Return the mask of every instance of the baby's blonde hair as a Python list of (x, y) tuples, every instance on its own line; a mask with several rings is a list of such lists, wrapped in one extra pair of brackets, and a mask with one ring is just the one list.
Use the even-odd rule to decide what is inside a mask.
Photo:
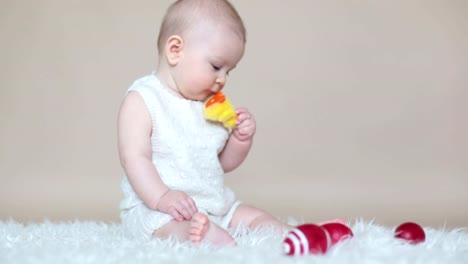
[(240, 36), (245, 44), (246, 40), (246, 30), (240, 16), (232, 4), (226, 0), (178, 0), (169, 7), (164, 17), (160, 30), (158, 40), (158, 50), (161, 55), (164, 51), (165, 43), (170, 36), (175, 35), (183, 36), (192, 29), (201, 24), (199, 23), (208, 21), (217, 25), (222, 24), (226, 25), (232, 29)]

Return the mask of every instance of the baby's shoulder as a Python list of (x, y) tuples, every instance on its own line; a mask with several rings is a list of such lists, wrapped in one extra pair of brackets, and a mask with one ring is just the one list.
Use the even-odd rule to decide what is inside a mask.
[(144, 101), (141, 94), (137, 91), (135, 90), (131, 90), (133, 91), (128, 91), (128, 93), (124, 96), (123, 103), (125, 103), (131, 105), (143, 105), (144, 103)]
[(138, 92), (134, 91), (129, 91), (125, 96), (121, 105), (120, 112), (125, 114), (125, 113), (137, 116), (139, 116), (144, 113), (147, 114), (147, 109), (144, 101), (142, 97)]
[(128, 92), (124, 98), (119, 111), (118, 118), (118, 127), (119, 131), (142, 131), (141, 133), (143, 134), (151, 130), (151, 118), (149, 113), (145, 105), (144, 101), (138, 92)]

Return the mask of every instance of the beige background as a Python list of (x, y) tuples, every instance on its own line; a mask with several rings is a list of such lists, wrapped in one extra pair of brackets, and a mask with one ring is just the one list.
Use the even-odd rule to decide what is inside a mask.
[[(230, 77), (226, 92), (237, 106), (246, 106), (256, 115), (258, 130), (255, 144), (247, 161), (235, 172), (227, 175), (227, 181), (242, 200), (266, 209), (282, 218), (290, 216), (308, 221), (317, 221), (338, 217), (349, 219), (360, 218), (391, 226), (409, 220), (432, 226), (468, 226), (468, 31), (468, 1), (383, 1), (233, 0), (248, 27), (248, 47), (243, 61)], [(122, 173), (118, 160), (116, 144), (116, 115), (124, 92), (135, 79), (151, 72), (155, 67), (157, 30), (163, 14), (170, 1), (65, 1), (59, 0), (25, 1), (3, 0), (0, 4), (0, 221), (12, 218), (19, 221), (72, 220), (118, 221), (119, 186)]]

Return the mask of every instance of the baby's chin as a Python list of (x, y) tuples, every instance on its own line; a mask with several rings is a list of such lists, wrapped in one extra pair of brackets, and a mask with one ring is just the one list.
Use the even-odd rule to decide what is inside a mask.
[(185, 99), (186, 99), (194, 101), (198, 101), (202, 102), (206, 101), (209, 97), (210, 96), (206, 96), (202, 95), (204, 96), (199, 95), (201, 96), (197, 96), (185, 97)]
[(200, 97), (198, 100), (198, 101), (202, 101), (203, 102), (207, 100), (207, 99), (213, 95), (215, 94), (212, 92), (210, 92), (206, 94), (201, 96)]
[(202, 101), (200, 102), (206, 101), (209, 97), (213, 95), (213, 93), (211, 92), (207, 93), (199, 94), (181, 94), (182, 97), (188, 100), (197, 101)]

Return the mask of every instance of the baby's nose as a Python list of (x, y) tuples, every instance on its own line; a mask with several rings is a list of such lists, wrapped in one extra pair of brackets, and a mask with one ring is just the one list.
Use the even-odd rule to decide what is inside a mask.
[(220, 88), (221, 90), (224, 85), (225, 85), (226, 79), (226, 78), (223, 74), (223, 76), (218, 77), (216, 81), (216, 84), (220, 86)]

